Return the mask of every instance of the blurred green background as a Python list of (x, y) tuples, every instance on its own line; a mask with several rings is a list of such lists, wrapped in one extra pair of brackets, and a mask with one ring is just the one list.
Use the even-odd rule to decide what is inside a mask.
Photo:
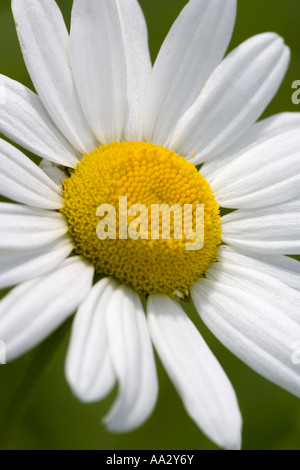
[[(158, 404), (151, 418), (137, 431), (123, 435), (108, 434), (100, 423), (101, 418), (105, 415), (116, 393), (103, 402), (93, 405), (83, 405), (73, 397), (64, 379), (64, 362), (69, 332), (54, 354), (49, 370), (43, 377), (37, 393), (34, 397), (14, 443), (14, 449), (104, 449), (111, 450), (140, 449), (215, 449), (187, 416), (172, 385), (158, 361), (160, 388)], [(214, 339), (201, 322), (191, 306), (186, 309), (199, 328), (231, 379), (237, 393), (244, 420), (243, 449), (300, 450), (300, 401), (260, 377), (234, 357)], [(294, 80), (300, 79), (300, 35), (299, 30), (300, 0), (239, 0), (237, 22), (230, 49), (254, 34), (266, 31), (275, 31), (283, 36), (292, 50), (292, 62), (287, 76), (277, 96), (267, 110), (265, 116), (284, 111), (300, 111), (300, 106), (293, 105), (291, 101), (292, 90), (291, 85)], [(32, 87), (20, 52), (10, 7), (10, 0), (0, 0), (0, 49), (1, 73)], [(182, 7), (186, 4), (186, 0), (139, 0), (148, 22), (151, 52), (154, 60), (165, 36)], [(31, 356), (29, 355), (11, 364), (0, 366), (0, 414), (3, 412), (24, 371)], [(58, 0), (59, 4), (69, 25), (72, 0)], [(19, 399), (22, 406), (23, 391), (19, 390)], [(2, 435), (6, 432), (3, 428)]]

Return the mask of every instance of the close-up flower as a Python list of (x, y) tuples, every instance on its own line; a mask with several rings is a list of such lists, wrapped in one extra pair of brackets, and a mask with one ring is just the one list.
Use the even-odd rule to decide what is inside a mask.
[[(242, 418), (236, 392), (222, 366), (185, 310), (185, 305), (192, 302), (203, 323), (229, 351), (261, 376), (300, 398), (300, 367), (292, 357), (300, 334), (300, 262), (291, 257), (300, 253), (300, 112), (284, 112), (259, 120), (281, 87), (290, 63), (290, 50), (281, 36), (270, 32), (254, 35), (225, 55), (232, 37), (237, 11), (237, 0), (189, 0), (173, 24), (153, 65), (150, 57), (147, 28), (143, 12), (137, 0), (73, 0), (70, 32), (55, 0), (12, 0), (12, 11), (24, 60), (36, 93), (9, 77), (0, 75), (0, 131), (7, 140), (0, 139), (0, 193), (4, 198), (0, 204), (0, 289), (11, 289), (0, 302), (0, 339), (5, 346), (7, 362), (13, 361), (39, 345), (75, 313), (65, 365), (65, 376), (74, 395), (85, 404), (101, 401), (117, 386), (117, 397), (101, 424), (112, 433), (125, 433), (140, 427), (155, 410), (159, 387), (155, 353), (174, 385), (188, 415), (208, 438), (223, 449), (240, 449), (242, 445)], [(175, 236), (175, 211), (169, 239), (163, 239), (161, 218), (154, 238), (155, 225), (152, 219), (143, 224), (134, 205), (174, 207), (181, 208), (203, 206), (203, 243), (200, 249), (186, 249), (192, 238)], [(105, 215), (111, 206), (116, 213), (115, 236), (111, 237)], [(121, 222), (121, 198), (126, 197), (127, 218)], [(107, 230), (101, 238), (97, 232), (100, 223)], [(20, 148), (38, 157), (34, 162)]]

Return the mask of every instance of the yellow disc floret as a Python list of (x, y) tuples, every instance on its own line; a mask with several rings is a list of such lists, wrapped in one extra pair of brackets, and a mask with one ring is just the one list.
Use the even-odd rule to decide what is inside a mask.
[[(64, 181), (64, 205), (62, 212), (67, 218), (70, 233), (74, 241), (76, 254), (84, 256), (92, 262), (98, 274), (113, 276), (122, 283), (131, 286), (141, 295), (156, 293), (184, 296), (188, 295), (190, 288), (195, 280), (203, 275), (210, 264), (216, 260), (218, 246), (221, 242), (221, 231), (219, 207), (208, 183), (192, 164), (172, 151), (153, 144), (141, 142), (124, 142), (104, 145), (89, 154), (85, 155), (69, 178)], [(204, 205), (204, 244), (201, 249), (186, 249), (191, 239), (186, 238), (184, 212), (184, 205), (191, 206), (192, 226), (196, 233), (197, 207)], [(178, 220), (178, 214), (171, 212), (169, 237), (164, 237), (162, 213), (158, 215), (158, 231), (155, 238), (153, 207), (158, 208), (162, 205), (182, 207), (182, 220)], [(99, 222), (105, 220), (106, 213), (99, 216), (99, 207), (105, 204), (105, 208), (111, 206), (116, 215), (115, 226), (108, 227), (110, 221), (107, 217), (107, 238), (100, 239), (97, 230)], [(138, 224), (139, 211), (135, 216), (128, 211), (134, 204), (140, 204), (148, 211), (147, 220)], [(133, 223), (136, 228), (136, 237), (130, 237), (130, 230), (124, 234), (124, 219), (126, 229)], [(124, 208), (124, 199), (128, 210), (125, 219)], [(115, 231), (115, 238), (108, 236)]]

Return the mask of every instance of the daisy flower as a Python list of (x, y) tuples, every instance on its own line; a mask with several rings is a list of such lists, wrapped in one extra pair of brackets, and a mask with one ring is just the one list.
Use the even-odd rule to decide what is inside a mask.
[[(1, 77), (0, 131), (9, 139), (43, 159), (39, 167), (7, 141), (0, 140), (0, 194), (17, 203), (0, 203), (0, 288), (14, 287), (0, 303), (0, 339), (6, 342), (8, 361), (19, 357), (44, 340), (77, 309), (66, 364), (66, 377), (75, 395), (85, 403), (101, 400), (118, 384), (118, 398), (103, 422), (110, 431), (126, 432), (140, 426), (152, 412), (157, 398), (158, 387), (153, 344), (190, 417), (211, 440), (223, 448), (238, 449), (241, 445), (241, 416), (235, 392), (223, 369), (180, 304), (179, 298), (190, 297), (205, 324), (229, 350), (260, 374), (295, 395), (300, 397), (300, 369), (292, 362), (293, 344), (300, 339), (299, 308), (300, 264), (286, 255), (300, 254), (300, 116), (296, 113), (280, 114), (256, 123), (278, 90), (288, 67), (290, 54), (282, 39), (274, 33), (256, 35), (245, 42), (224, 58), (232, 34), (236, 13), (236, 0), (190, 0), (173, 25), (152, 68), (144, 18), (137, 0), (73, 0), (70, 35), (55, 0), (12, 0), (12, 8), (24, 60), (37, 94), (5, 76)], [(119, 196), (128, 196), (128, 204), (205, 204), (204, 249), (187, 252), (181, 240), (97, 239), (97, 207), (106, 202), (118, 208)], [(220, 208), (232, 209), (230, 214), (220, 217)]]

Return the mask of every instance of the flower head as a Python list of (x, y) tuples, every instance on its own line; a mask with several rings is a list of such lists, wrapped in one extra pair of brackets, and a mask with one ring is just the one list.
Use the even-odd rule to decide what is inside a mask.
[[(280, 37), (271, 32), (252, 37), (223, 59), (231, 38), (236, 14), (236, 0), (190, 0), (173, 25), (152, 68), (147, 41), (147, 28), (137, 0), (74, 0), (70, 35), (54, 0), (12, 0), (12, 9), (25, 62), (38, 95), (3, 75), (5, 101), (0, 110), (0, 132), (43, 159), (39, 167), (8, 142), (0, 140), (0, 193), (19, 204), (0, 203), (0, 288), (16, 286), (0, 303), (0, 339), (6, 342), (8, 359), (13, 360), (38, 344), (77, 309), (66, 364), (66, 377), (76, 396), (86, 403), (102, 399), (118, 383), (118, 398), (104, 421), (109, 431), (124, 432), (140, 426), (152, 412), (156, 402), (158, 386), (152, 343), (174, 384), (189, 415), (209, 438), (220, 446), (235, 449), (241, 446), (241, 417), (235, 393), (223, 369), (180, 304), (180, 299), (190, 297), (204, 322), (224, 345), (260, 374), (300, 397), (300, 375), (292, 359), (292, 344), (300, 338), (299, 309), (299, 262), (283, 255), (300, 254), (300, 157), (299, 114), (281, 114), (256, 123), (278, 90), (289, 64), (289, 50)], [(204, 238), (200, 249), (185, 249), (190, 240), (181, 219), (186, 205), (191, 208), (191, 229), (195, 229), (194, 218), (199, 205), (205, 207), (202, 222)], [(149, 218), (153, 205), (174, 208), (167, 239), (160, 236), (164, 228), (162, 217)], [(111, 229), (99, 235), (97, 227), (110, 207), (116, 216)], [(221, 218), (220, 208), (235, 210)], [(98, 206), (107, 208), (100, 215)], [(145, 313), (141, 298), (148, 305)], [(122, 209), (121, 198), (127, 198)]]

